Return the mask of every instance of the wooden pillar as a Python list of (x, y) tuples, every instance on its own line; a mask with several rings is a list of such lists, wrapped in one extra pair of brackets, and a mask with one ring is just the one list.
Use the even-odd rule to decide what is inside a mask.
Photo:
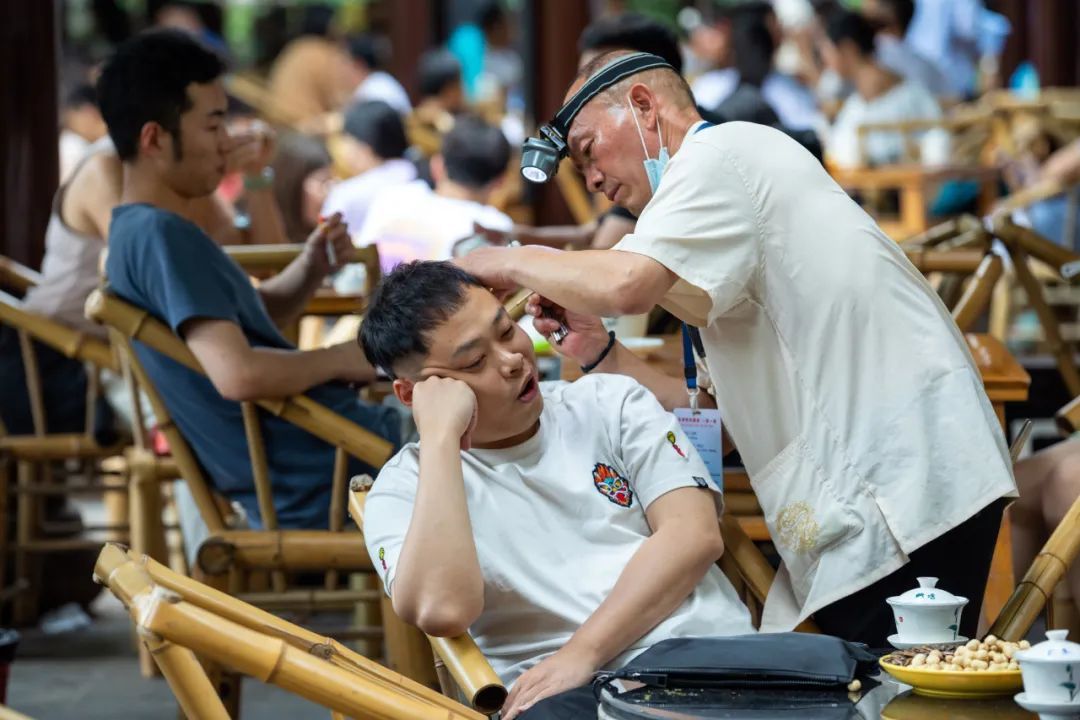
[(436, 46), (435, 33), (439, 18), (437, 12), (433, 12), (432, 0), (395, 0), (386, 4), (392, 55), (388, 70), (405, 88), (414, 104), (418, 101), (417, 74), (418, 63), (422, 54)]
[(0, 2), (0, 67), (6, 68), (0, 85), (0, 170), (3, 174), (0, 183), (0, 252), (33, 267), (39, 267), (44, 250), (44, 238), (52, 197), (58, 183), (57, 26), (56, 4), (50, 0), (38, 2)]
[[(589, 3), (573, 0), (528, 0), (522, 14), (523, 36), (526, 41), (526, 68), (528, 113), (539, 124), (549, 121), (561, 106), (566, 91), (576, 73), (578, 61), (577, 40), (589, 21)], [(555, 183), (551, 183), (531, 188), (536, 225), (573, 224), (573, 218)]]
[(1076, 39), (1080, 34), (1080, 7), (1075, 0), (1040, 0), (1034, 3), (1027, 0), (996, 0), (992, 7), (1007, 17), (1012, 25), (1012, 31), (1004, 49), (1001, 64), (1002, 79), (1005, 83), (1021, 61), (1028, 60), (1034, 63), (1040, 75), (1042, 87), (1074, 86), (1080, 82), (1080, 53), (1076, 53)]

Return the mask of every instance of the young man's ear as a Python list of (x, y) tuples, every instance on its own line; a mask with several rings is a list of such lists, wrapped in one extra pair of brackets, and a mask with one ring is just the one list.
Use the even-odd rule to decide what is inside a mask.
[(392, 388), (396, 398), (407, 407), (411, 407), (412, 405), (414, 382), (411, 380), (398, 378), (394, 380), (392, 384)]
[(171, 146), (173, 139), (169, 133), (159, 124), (155, 122), (147, 122), (141, 127), (139, 137), (138, 146), (140, 154), (150, 157), (156, 157), (167, 151), (171, 154)]

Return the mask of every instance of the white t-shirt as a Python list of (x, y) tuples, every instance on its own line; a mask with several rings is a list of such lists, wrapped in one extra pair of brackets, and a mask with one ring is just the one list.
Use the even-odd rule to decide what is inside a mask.
[[(651, 533), (644, 510), (661, 495), (678, 488), (709, 487), (720, 501), (720, 491), (710, 485), (709, 473), (674, 419), (645, 388), (626, 376), (589, 375), (573, 383), (541, 383), (544, 405), (538, 434), (519, 446), (501, 450), (473, 450), (461, 454), (467, 504), (484, 583), (484, 610), (469, 631), (499, 676), (508, 684), (527, 669), (563, 646), (607, 597), (632, 556)], [(417, 492), (419, 453), (417, 444), (407, 445), (382, 468), (366, 502), (364, 531), (368, 550), (390, 593)], [(665, 638), (731, 635), (754, 632), (747, 610), (722, 572), (713, 566), (682, 606), (609, 665), (617, 668), (648, 647)]]
[(367, 76), (364, 81), (360, 83), (354, 93), (353, 101), (380, 100), (388, 104), (403, 116), (408, 115), (412, 110), (411, 102), (405, 89), (393, 76), (383, 71), (374, 71)]
[(614, 249), (650, 256), (680, 277), (660, 304), (681, 319), (700, 327), (715, 396), (729, 434), (739, 450), (783, 563), (763, 610), (762, 631), (789, 630), (814, 611), (875, 582), (905, 564), (910, 553), (953, 528), (996, 499), (1016, 492), (1003, 434), (964, 339), (941, 300), (900, 249), (795, 140), (766, 126), (734, 122), (689, 133), (667, 166), (658, 189), (630, 233)]
[(397, 158), (387, 161), (356, 176), (336, 184), (331, 190), (320, 213), (327, 218), (335, 212), (341, 212), (344, 220), (350, 230), (357, 231), (362, 228), (374, 197), (386, 188), (407, 183), (416, 179), (417, 173), (416, 166), (408, 160)]
[[(900, 132), (873, 132), (867, 135), (864, 146), (865, 158), (860, 157), (857, 128), (866, 124), (896, 122), (908, 120), (936, 119), (941, 117), (941, 109), (934, 97), (920, 84), (904, 80), (882, 95), (870, 101), (865, 100), (857, 93), (852, 93), (845, 101), (829, 133), (825, 151), (830, 159), (842, 166), (857, 166), (862, 164), (879, 165), (894, 163), (902, 159), (904, 148), (904, 138)], [(947, 161), (949, 141), (948, 133), (940, 128), (933, 128), (918, 136), (925, 165)]]
[(509, 216), (493, 207), (466, 200), (440, 196), (422, 180), (415, 181), (387, 188), (375, 196), (364, 222), (354, 238), (358, 246), (374, 244), (378, 246), (382, 265), (386, 272), (399, 263), (415, 260), (446, 260), (451, 258), (456, 243), (474, 234), (474, 222), (495, 230), (511, 231), (514, 223)]

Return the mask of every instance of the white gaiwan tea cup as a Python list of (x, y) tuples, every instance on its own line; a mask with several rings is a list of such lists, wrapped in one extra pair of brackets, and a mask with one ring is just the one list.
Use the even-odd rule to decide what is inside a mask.
[(937, 578), (921, 576), (918, 580), (920, 587), (886, 599), (893, 611), (898, 639), (906, 643), (944, 643), (957, 641), (962, 610), (968, 602), (967, 598), (956, 596), (945, 590), (936, 587)]
[(1026, 697), (1036, 701), (1066, 704), (1080, 704), (1080, 644), (1066, 640), (1068, 630), (1050, 630), (1046, 632), (1048, 640), (1018, 652), (1014, 656), (1020, 665)]

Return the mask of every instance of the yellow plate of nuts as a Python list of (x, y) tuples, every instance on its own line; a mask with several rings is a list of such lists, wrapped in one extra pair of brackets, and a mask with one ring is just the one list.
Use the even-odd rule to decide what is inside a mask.
[(1014, 694), (1022, 689), (1021, 671), (1013, 656), (1019, 650), (1029, 646), (1028, 642), (1015, 643), (1002, 641), (989, 635), (984, 641), (972, 640), (965, 644), (949, 644), (929, 645), (896, 652), (882, 657), (879, 663), (882, 669), (901, 682), (911, 686), (915, 693), (933, 697), (950, 698), (968, 698)]

